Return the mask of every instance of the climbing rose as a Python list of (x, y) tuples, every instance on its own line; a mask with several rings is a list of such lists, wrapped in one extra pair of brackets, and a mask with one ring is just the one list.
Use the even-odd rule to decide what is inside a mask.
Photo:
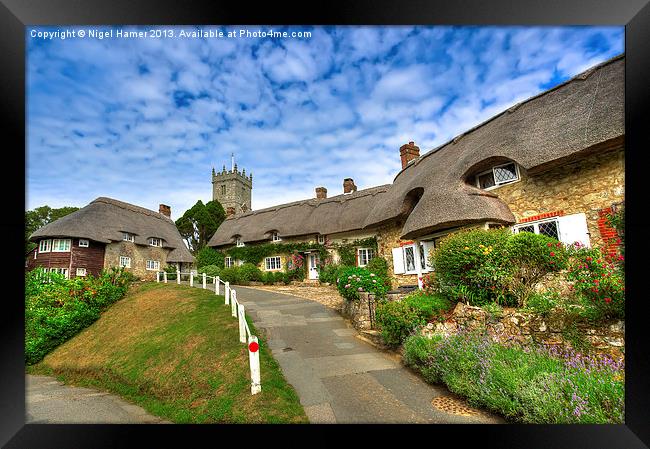
[(552, 243), (550, 242), (546, 244), (548, 245), (546, 246), (551, 247), (552, 245)]
[(554, 252), (550, 252), (550, 256), (552, 257), (556, 254)]
[(608, 297), (604, 298), (604, 299), (606, 303), (610, 303), (611, 302), (611, 298)]

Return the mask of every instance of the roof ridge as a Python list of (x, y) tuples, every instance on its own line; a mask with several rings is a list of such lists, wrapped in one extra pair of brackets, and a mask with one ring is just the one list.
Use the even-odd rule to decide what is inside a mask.
[(145, 215), (165, 221), (174, 222), (171, 218), (164, 215), (160, 213), (140, 206), (125, 202), (115, 199), (107, 197), (99, 197), (89, 203), (91, 204), (101, 202), (108, 204)]

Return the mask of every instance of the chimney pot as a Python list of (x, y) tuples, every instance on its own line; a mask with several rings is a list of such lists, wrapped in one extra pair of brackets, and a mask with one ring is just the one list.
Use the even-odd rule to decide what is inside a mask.
[(351, 193), (356, 191), (357, 187), (354, 183), (353, 179), (351, 178), (345, 178), (343, 184), (344, 193)]
[(170, 218), (171, 216), (171, 210), (170, 206), (163, 204), (159, 204), (159, 213), (166, 216)]
[(316, 190), (316, 198), (319, 199), (323, 199), (327, 198), (327, 189), (324, 187), (316, 187), (315, 192)]
[(413, 141), (411, 141), (407, 144), (405, 144), (400, 147), (400, 156), (402, 165), (402, 169), (406, 168), (407, 165), (413, 161), (417, 160), (420, 156), (420, 149), (415, 145)]

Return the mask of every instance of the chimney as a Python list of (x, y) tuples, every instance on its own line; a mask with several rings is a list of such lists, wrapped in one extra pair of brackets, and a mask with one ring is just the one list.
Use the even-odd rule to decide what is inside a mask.
[(418, 159), (420, 155), (420, 151), (419, 147), (415, 146), (414, 142), (412, 140), (407, 144), (405, 144), (400, 147), (400, 154), (402, 166), (402, 169), (406, 168), (409, 163)]
[(227, 207), (226, 210), (226, 218), (230, 217), (231, 216), (235, 215), (235, 208), (233, 207)]
[(323, 199), (327, 198), (327, 189), (324, 187), (316, 187), (315, 192), (316, 190), (316, 198), (319, 199)]
[(357, 187), (354, 183), (354, 182), (352, 178), (345, 178), (343, 182), (343, 189), (345, 194), (351, 193), (356, 191)]
[(163, 204), (159, 204), (159, 213), (166, 216), (170, 218), (171, 216), (171, 210), (170, 206)]

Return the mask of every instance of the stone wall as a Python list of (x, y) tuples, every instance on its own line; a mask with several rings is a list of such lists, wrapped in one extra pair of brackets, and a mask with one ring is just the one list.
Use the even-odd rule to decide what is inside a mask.
[(147, 260), (156, 260), (160, 262), (160, 270), (164, 269), (167, 265), (166, 260), (170, 250), (166, 248), (138, 245), (132, 242), (123, 241), (107, 244), (105, 248), (104, 268), (119, 267), (119, 260), (120, 256), (131, 257), (131, 267), (126, 270), (143, 279), (152, 280), (156, 280), (156, 271), (146, 269), (146, 264)]
[(576, 323), (577, 335), (572, 336), (567, 331), (571, 327), (565, 316), (551, 313), (546, 317), (524, 312), (517, 309), (505, 309), (500, 317), (493, 317), (481, 308), (458, 303), (452, 313), (443, 323), (430, 323), (421, 331), (425, 336), (438, 335), (447, 336), (455, 334), (461, 329), (476, 329), (485, 327), (492, 338), (496, 341), (503, 342), (515, 342), (525, 345), (533, 343), (548, 346), (556, 346), (564, 348), (573, 347), (576, 337), (585, 344), (591, 346), (595, 351), (608, 354), (618, 358), (624, 358), (625, 338), (624, 340), (625, 326), (624, 321), (614, 321), (605, 325), (594, 327)]
[(624, 200), (624, 149), (621, 147), (606, 153), (599, 153), (575, 162), (569, 163), (535, 176), (529, 176), (522, 167), (520, 171), (521, 181), (490, 190), (507, 204), (519, 223), (523, 219), (543, 214), (562, 211), (566, 215), (585, 212), (592, 246), (606, 244), (599, 228), (600, 211)]
[[(341, 311), (342, 315), (350, 320), (353, 326), (358, 330), (367, 330), (375, 328), (375, 318), (376, 304), (375, 295), (365, 292), (359, 292), (359, 300), (348, 300), (344, 299)], [(395, 301), (400, 300), (407, 294), (403, 293), (388, 293), (386, 297), (387, 301)]]
[(377, 237), (378, 255), (386, 259), (388, 266), (388, 275), (390, 276), (394, 286), (405, 285), (418, 285), (417, 274), (402, 274), (394, 275), (392, 250), (407, 242), (400, 239), (402, 223), (398, 221), (395, 221), (380, 227), (377, 232)]

